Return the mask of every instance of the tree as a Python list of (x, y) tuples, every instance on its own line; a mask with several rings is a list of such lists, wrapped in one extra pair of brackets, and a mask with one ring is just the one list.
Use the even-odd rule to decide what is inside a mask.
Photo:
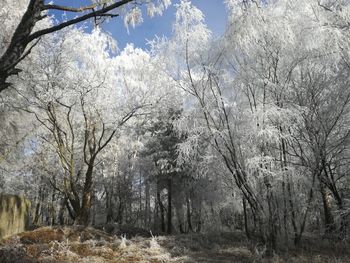
[[(343, 47), (347, 46), (344, 34), (336, 34), (334, 29), (324, 32), (324, 23), (328, 18), (316, 1), (302, 2), (277, 1), (266, 3), (266, 1), (229, 1), (232, 11), (230, 23), (223, 43), (202, 41), (199, 46), (194, 35), (209, 36), (199, 16), (189, 15), (184, 11), (189, 6), (187, 2), (182, 2), (179, 9), (175, 28), (180, 29), (168, 43), (166, 48), (160, 45), (167, 58), (171, 57), (166, 51), (177, 55), (176, 59), (170, 61), (175, 64), (168, 72), (172, 75), (178, 87), (187, 92), (195, 100), (190, 100), (188, 118), (195, 123), (187, 132), (209, 140), (211, 145), (216, 151), (243, 196), (242, 206), (246, 209), (245, 200), (248, 204), (248, 209), (253, 216), (252, 229), (246, 234), (258, 235), (271, 253), (282, 230), (277, 222), (284, 222), (284, 231), (287, 243), (291, 227), (296, 245), (300, 241), (314, 197), (315, 180), (317, 172), (300, 157), (292, 153), (292, 149), (300, 147), (295, 139), (304, 140), (299, 131), (305, 128), (313, 122), (302, 120), (303, 113), (312, 102), (301, 104), (295, 101), (295, 96), (306, 84), (295, 85), (298, 78), (315, 77), (303, 71), (308, 68), (307, 72), (325, 72), (326, 78), (316, 74), (317, 83), (310, 85), (318, 90), (322, 87), (331, 87), (328, 80), (334, 84), (337, 91), (325, 93), (335, 101), (339, 108), (330, 102), (326, 117), (333, 116), (337, 121), (323, 120), (331, 126), (335, 123), (336, 131), (332, 139), (343, 141), (341, 145), (347, 142), (347, 131), (343, 120), (347, 119), (347, 94), (345, 90), (348, 71), (344, 67), (347, 62)], [(312, 147), (304, 151), (308, 154), (318, 143), (313, 142), (309, 143), (304, 142), (302, 147)], [(184, 148), (196, 151), (198, 141), (191, 139), (195, 146)], [(331, 45), (335, 41), (342, 43), (341, 48)], [(315, 42), (319, 35), (323, 35), (322, 41)], [(344, 152), (342, 146), (334, 151)], [(338, 99), (341, 92), (344, 96), (344, 100)], [(330, 140), (325, 145), (335, 145)], [(317, 135), (323, 136), (317, 128)], [(303, 208), (303, 213), (296, 213)], [(329, 135), (333, 133), (327, 128)], [(328, 148), (329, 154), (335, 158)], [(311, 24), (314, 30), (309, 30)], [(301, 188), (300, 184), (308, 187)], [(301, 48), (300, 43), (306, 46)]]
[(170, 108), (166, 114), (166, 116), (162, 116), (150, 127), (149, 132), (154, 136), (147, 144), (143, 154), (151, 156), (152, 161), (154, 164), (157, 172), (156, 176), (157, 194), (158, 207), (160, 207), (162, 227), (162, 231), (165, 231), (164, 214), (164, 207), (160, 197), (160, 193), (164, 187), (167, 189), (167, 229), (167, 233), (170, 234), (172, 233), (173, 224), (172, 220), (173, 216), (173, 200), (174, 198), (173, 193), (174, 181), (179, 179), (181, 175), (181, 169), (177, 164), (177, 144), (182, 140), (176, 133), (173, 126), (174, 121), (179, 117), (181, 113)]
[[(53, 3), (46, 4), (44, 0), (29, 0), (27, 8), (25, 8), (23, 2), (19, 4), (12, 1), (5, 1), (5, 6), (2, 7), (4, 11), (14, 9), (14, 22), (11, 14), (4, 13), (5, 24), (10, 16), (10, 34), (7, 35), (8, 39), (0, 39), (3, 41), (0, 46), (0, 93), (11, 85), (7, 80), (10, 76), (18, 74), (22, 70), (16, 66), (30, 53), (32, 49), (38, 42), (42, 36), (61, 30), (66, 27), (73, 25), (92, 18), (97, 22), (106, 17), (114, 17), (119, 16), (119, 10), (121, 7), (131, 5), (131, 11), (129, 15), (126, 15), (126, 23), (130, 23), (134, 25), (142, 20), (137, 1), (131, 0), (125, 0), (115, 1), (111, 0), (101, 1), (94, 1), (89, 5), (78, 7), (61, 6)], [(79, 14), (77, 17), (59, 23), (55, 25), (51, 23), (46, 23), (46, 26), (42, 28), (37, 27), (38, 23), (48, 16), (48, 12), (53, 10), (67, 12), (73, 12)], [(148, 8), (152, 15), (155, 13), (160, 13), (170, 5), (170, 0), (165, 1), (157, 1), (157, 7), (153, 1), (147, 3)], [(19, 19), (19, 23), (15, 20)]]
[[(91, 34), (87, 34), (77, 29), (72, 29), (55, 43), (48, 41), (46, 46), (38, 54), (43, 60), (30, 69), (24, 80), (25, 86), (18, 85), (17, 92), (24, 98), (16, 107), (33, 114), (41, 126), (43, 133), (38, 135), (41, 140), (51, 145), (61, 166), (64, 175), (61, 181), (61, 185), (53, 184), (68, 200), (72, 210), (72, 215), (77, 224), (88, 224), (92, 199), (95, 167), (101, 153), (119, 131), (121, 127), (144, 108), (151, 104), (146, 90), (139, 86), (135, 87), (138, 83), (130, 83), (125, 72), (130, 69), (128, 64), (124, 64), (124, 57), (136, 56), (139, 61), (147, 58), (147, 54), (129, 49), (119, 57), (111, 58), (109, 54), (113, 45), (110, 41), (109, 37), (97, 30)], [(79, 53), (78, 43), (82, 44), (97, 54)], [(65, 79), (64, 83), (59, 79)]]

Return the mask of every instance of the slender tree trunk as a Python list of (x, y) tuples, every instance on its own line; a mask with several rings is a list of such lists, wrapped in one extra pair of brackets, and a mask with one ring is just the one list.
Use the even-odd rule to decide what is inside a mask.
[[(288, 223), (288, 206), (287, 197), (290, 201), (291, 197), (289, 195), (289, 199), (287, 196), (286, 190), (286, 186), (285, 182), (287, 177), (289, 176), (284, 175), (283, 178), (282, 186), (283, 196), (283, 217), (284, 233), (286, 245), (288, 245), (289, 238)], [(287, 171), (287, 161), (286, 146), (285, 141), (282, 137), (281, 139), (280, 150), (280, 157), (281, 167), (282, 172)], [(283, 130), (281, 126), (279, 128), (282, 134)], [(291, 202), (289, 202), (290, 206)]]
[(50, 224), (51, 226), (55, 225), (56, 221), (55, 218), (56, 220), (56, 211), (55, 206), (56, 196), (54, 191), (52, 194), (50, 209), (49, 212), (51, 221)]
[(126, 210), (127, 214), (125, 215), (125, 219), (127, 224), (134, 224), (133, 221), (133, 215), (134, 215), (132, 207), (132, 196), (133, 190), (133, 186), (130, 182), (130, 188), (128, 197), (126, 203)]
[(150, 195), (150, 186), (149, 181), (147, 178), (145, 181), (145, 207), (144, 224), (146, 228), (150, 228), (151, 218)]
[[(289, 239), (288, 222), (288, 211), (287, 198), (285, 182), (284, 180), (282, 183), (283, 199), (283, 220), (284, 230), (285, 242), (287, 246), (288, 244)], [(285, 176), (284, 175), (284, 179), (285, 181)]]
[(164, 232), (165, 232), (165, 224), (164, 209), (163, 202), (162, 204), (159, 188), (159, 183), (158, 181), (157, 188), (157, 201), (159, 209), (161, 222), (161, 231)]
[(316, 176), (314, 173), (312, 184), (309, 193), (308, 201), (307, 203), (306, 210), (303, 217), (300, 227), (299, 233), (295, 239), (294, 238), (294, 243), (296, 246), (300, 245), (301, 240), (306, 224), (307, 217), (310, 210), (312, 199), (313, 201), (314, 185)]
[(154, 213), (154, 219), (153, 223), (154, 223), (153, 227), (155, 231), (160, 232), (159, 223), (159, 197), (158, 192), (159, 194), (158, 186), (158, 182), (156, 185), (156, 191), (155, 195), (156, 197), (154, 201), (154, 208), (155, 206)]
[(327, 192), (326, 187), (324, 184), (325, 183), (320, 182), (320, 191), (322, 199), (324, 211), (324, 219), (325, 233), (326, 235), (331, 233), (335, 231), (334, 218), (331, 209), (331, 205), (329, 196)]
[(142, 195), (142, 174), (140, 170), (139, 173), (139, 211), (138, 215), (139, 219), (137, 220), (139, 225), (139, 227), (143, 227), (142, 226), (144, 219), (145, 218), (142, 218), (144, 214), (145, 213), (142, 213), (143, 208)]
[(250, 233), (248, 222), (247, 209), (246, 200), (244, 196), (242, 198), (243, 207), (244, 217), (244, 226), (246, 235), (249, 240), (251, 236)]
[(340, 214), (340, 223), (339, 234), (339, 238), (342, 239), (346, 237), (347, 235), (348, 221), (347, 217), (347, 213), (346, 209), (344, 209), (343, 201), (341, 197), (338, 192), (336, 194), (332, 194), (335, 198), (339, 214)]
[(346, 236), (347, 226), (346, 212), (344, 208), (343, 201), (343, 199), (337, 187), (334, 175), (334, 173), (331, 168), (330, 165), (326, 165), (326, 162), (323, 162), (323, 167), (325, 174), (329, 179), (331, 183), (327, 188), (331, 191), (334, 198), (335, 199), (339, 214), (340, 214), (340, 228), (338, 229), (339, 233), (339, 238), (341, 239), (345, 237)]
[(271, 186), (269, 184), (267, 187), (267, 191), (266, 198), (268, 203), (268, 207), (269, 215), (268, 221), (267, 246), (266, 254), (270, 256), (273, 255), (273, 251), (275, 250), (276, 246), (276, 212), (275, 208), (273, 204), (273, 194), (271, 190)]
[(190, 198), (187, 194), (186, 200), (187, 212), (187, 219), (188, 231), (194, 232), (193, 231), (192, 222), (191, 215), (192, 217), (191, 208), (191, 203)]
[(168, 202), (167, 225), (167, 233), (170, 234), (172, 233), (172, 180), (170, 177), (168, 180)]
[(60, 206), (58, 214), (58, 218), (59, 222), (60, 225), (64, 225), (65, 221), (64, 223), (64, 211), (65, 207), (67, 204), (67, 199), (68, 201), (67, 197), (65, 197), (61, 199)]
[(288, 175), (287, 178), (287, 184), (288, 198), (289, 204), (291, 211), (291, 220), (293, 228), (294, 234), (294, 241), (295, 245), (297, 243), (298, 235), (298, 229), (296, 221), (296, 217), (294, 205), (292, 193), (290, 179)]
[(106, 198), (106, 222), (109, 223), (113, 221), (114, 219), (113, 208), (112, 204), (113, 190), (113, 186), (110, 186), (112, 188), (110, 190), (108, 186), (105, 186)]
[(124, 202), (120, 197), (119, 199), (118, 212), (117, 214), (116, 221), (118, 224), (122, 224), (123, 223), (124, 215), (125, 206)]
[(41, 189), (40, 187), (37, 199), (37, 203), (35, 209), (34, 217), (33, 221), (33, 225), (38, 225), (40, 215), (41, 201)]
[(199, 233), (201, 232), (202, 224), (202, 203), (200, 199), (199, 204), (197, 217), (197, 221), (196, 232)]
[(176, 211), (178, 222), (178, 224), (179, 230), (181, 234), (185, 233), (184, 225), (183, 214), (182, 204), (177, 204), (176, 207)]

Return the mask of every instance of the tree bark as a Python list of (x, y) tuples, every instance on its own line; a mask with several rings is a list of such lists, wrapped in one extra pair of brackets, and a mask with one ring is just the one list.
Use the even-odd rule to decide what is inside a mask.
[(244, 196), (242, 198), (243, 207), (244, 217), (244, 226), (246, 235), (249, 240), (251, 236), (250, 237), (250, 232), (248, 222), (247, 209), (246, 200)]
[(331, 210), (331, 206), (330, 199), (325, 186), (324, 183), (320, 182), (320, 191), (322, 199), (324, 211), (324, 219), (325, 233), (326, 235), (331, 233), (334, 232), (335, 228), (333, 215)]
[(60, 225), (64, 225), (64, 209), (67, 204), (68, 199), (66, 198), (68, 197), (65, 197), (61, 199), (60, 206), (58, 214), (58, 218), (59, 222)]
[(145, 213), (144, 224), (146, 228), (149, 228), (151, 220), (151, 214), (150, 197), (150, 186), (149, 181), (147, 178), (145, 181)]
[(33, 221), (33, 225), (38, 225), (40, 213), (41, 203), (42, 194), (41, 193), (41, 189), (40, 187), (37, 199), (37, 203), (36, 205), (34, 217)]
[(191, 210), (191, 205), (189, 196), (186, 197), (187, 214), (187, 219), (188, 231), (194, 232), (193, 231), (192, 222), (191, 215), (192, 217)]
[(105, 186), (106, 198), (106, 222), (109, 223), (113, 221), (114, 219), (113, 209), (112, 202), (113, 193), (113, 189), (109, 190), (109, 186)]
[(170, 234), (172, 233), (172, 180), (173, 179), (169, 178), (167, 184), (168, 182), (168, 203), (167, 220), (167, 233)]
[(94, 158), (91, 158), (90, 162), (89, 163), (88, 168), (85, 175), (85, 181), (83, 191), (82, 199), (82, 203), (80, 209), (76, 218), (75, 223), (78, 225), (82, 225), (87, 226), (89, 223), (91, 204), (92, 206), (92, 196), (93, 174), (94, 162)]
[(55, 206), (56, 196), (55, 192), (53, 192), (51, 198), (51, 203), (49, 209), (50, 225), (52, 226), (56, 224), (56, 208)]
[(157, 184), (157, 201), (160, 213), (161, 225), (161, 231), (164, 232), (165, 232), (165, 224), (164, 209), (163, 202), (162, 204), (159, 188), (159, 181)]
[(9, 76), (17, 74), (20, 70), (15, 69), (16, 65), (18, 64), (22, 57), (30, 41), (28, 39), (35, 25), (38, 21), (42, 19), (42, 12), (44, 4), (44, 0), (31, 0), (27, 8), (11, 39), (10, 43), (5, 52), (0, 58), (0, 92), (4, 90), (11, 85), (5, 81)]

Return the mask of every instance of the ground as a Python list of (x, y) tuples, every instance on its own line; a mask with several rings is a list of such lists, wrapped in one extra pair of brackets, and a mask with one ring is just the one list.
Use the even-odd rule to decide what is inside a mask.
[(321, 262), (332, 262), (343, 263), (350, 262), (350, 249), (349, 244), (318, 240), (317, 246), (315, 240), (305, 241), (306, 245), (298, 250), (283, 250), (269, 258), (263, 257), (261, 252), (263, 248), (249, 242), (245, 239), (243, 234), (239, 232), (231, 233), (194, 234), (169, 236), (147, 237), (135, 236), (131, 238), (109, 234), (103, 231), (91, 228), (71, 227), (43, 227), (35, 230), (22, 233), (3, 240), (0, 249), (0, 263), (32, 263), (36, 262), (47, 263), (62, 263), (66, 262), (85, 263), (118, 263), (149, 262), (153, 263), (164, 262), (183, 262), (192, 263), (197, 262), (201, 263), (246, 262), (296, 262)]

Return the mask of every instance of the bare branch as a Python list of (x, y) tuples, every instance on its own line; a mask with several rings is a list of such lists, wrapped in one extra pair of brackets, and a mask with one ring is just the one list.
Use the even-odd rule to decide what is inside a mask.
[(72, 19), (57, 25), (46, 29), (40, 30), (30, 35), (27, 40), (28, 43), (35, 39), (39, 38), (40, 36), (55, 32), (60, 30), (71, 25), (73, 25), (84, 21), (94, 17), (103, 15), (112, 10), (113, 10), (130, 2), (134, 0), (124, 0), (115, 3), (96, 11), (93, 11), (85, 15), (83, 15), (74, 19)]
[(66, 6), (57, 5), (53, 4), (49, 4), (44, 6), (43, 10), (57, 10), (71, 12), (81, 12), (89, 10), (92, 10), (97, 7), (109, 3), (107, 2), (112, 2), (109, 0), (107, 0), (102, 2), (86, 6), (79, 7), (77, 8)]

